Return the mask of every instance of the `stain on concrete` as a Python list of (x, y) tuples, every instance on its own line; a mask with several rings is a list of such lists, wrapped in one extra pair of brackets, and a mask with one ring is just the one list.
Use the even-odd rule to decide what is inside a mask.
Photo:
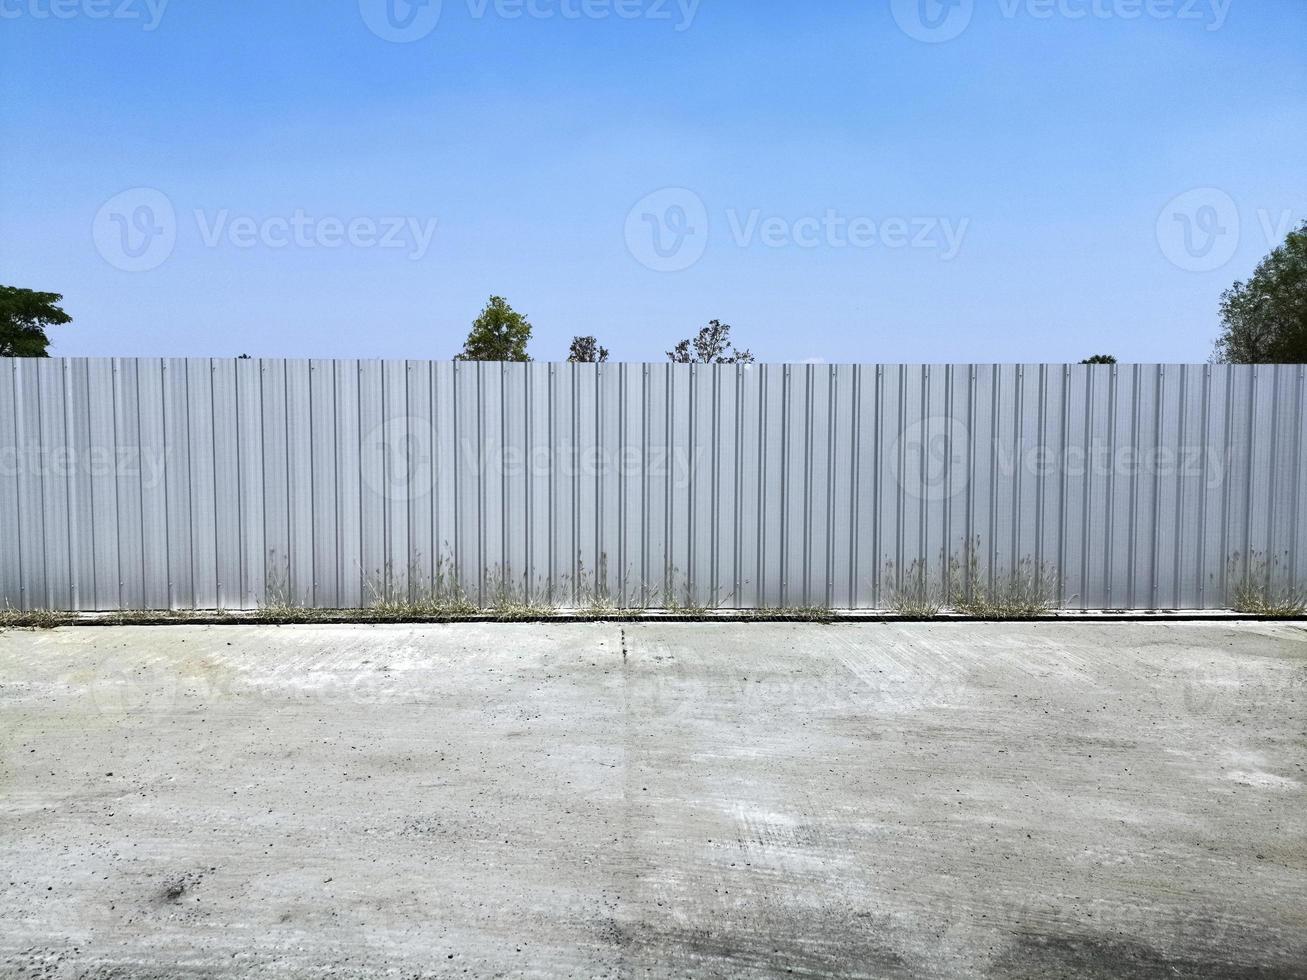
[(1085, 980), (1154, 980), (1159, 977), (1180, 980), (1303, 980), (1307, 975), (1307, 962), (1287, 962), (1264, 959), (1266, 952), (1253, 946), (1234, 952), (1234, 957), (1197, 956), (1187, 953), (1165, 952), (1144, 942), (1082, 935), (1028, 934), (1017, 937), (997, 960), (990, 975), (997, 980), (1043, 980), (1050, 977), (1073, 977)]
[(797, 915), (788, 921), (768, 920), (745, 928), (707, 922), (696, 925), (655, 924), (648, 922), (624, 923), (612, 919), (603, 924), (601, 935), (619, 951), (622, 975), (662, 974), (678, 976), (860, 978), (892, 980), (914, 976), (899, 954), (876, 937), (858, 929), (830, 928), (835, 922), (822, 922), (822, 915)]

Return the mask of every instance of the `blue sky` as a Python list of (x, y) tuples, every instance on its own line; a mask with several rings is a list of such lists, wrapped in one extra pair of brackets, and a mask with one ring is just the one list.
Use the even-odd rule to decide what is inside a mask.
[(751, 0), (456, 0), (410, 9), (404, 0), (0, 0), (0, 131), (0, 282), (61, 292), (77, 322), (56, 332), (55, 354), (451, 357), (489, 294), (503, 294), (534, 322), (536, 359), (562, 359), (573, 334), (595, 333), (618, 360), (653, 360), (713, 317), (734, 324), (738, 340), (766, 361), (1066, 361), (1105, 351), (1131, 361), (1204, 361), (1210, 353), (1221, 289), (1248, 274), (1288, 223), (1307, 221), (1307, 3), (1294, 0), (923, 0), (806, 3)]

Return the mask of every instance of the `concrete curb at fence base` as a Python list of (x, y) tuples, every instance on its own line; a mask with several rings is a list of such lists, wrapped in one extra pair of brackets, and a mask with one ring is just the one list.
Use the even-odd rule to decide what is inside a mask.
[(305, 610), (303, 615), (275, 615), (256, 612), (160, 611), (51, 614), (41, 613), (15, 617), (10, 623), (0, 622), (0, 630), (30, 628), (197, 625), (202, 626), (399, 625), (606, 623), (637, 624), (644, 622), (717, 624), (798, 623), (817, 625), (1019, 622), (1035, 623), (1244, 622), (1307, 622), (1307, 617), (1259, 616), (1228, 610), (1095, 611), (1063, 610), (1036, 617), (988, 618), (945, 613), (930, 617), (912, 617), (879, 610), (832, 610), (761, 614), (750, 610), (730, 610), (693, 614), (654, 611), (628, 614), (593, 614), (565, 610), (538, 616), (502, 616), (489, 613), (460, 616), (397, 616), (371, 615), (355, 610)]

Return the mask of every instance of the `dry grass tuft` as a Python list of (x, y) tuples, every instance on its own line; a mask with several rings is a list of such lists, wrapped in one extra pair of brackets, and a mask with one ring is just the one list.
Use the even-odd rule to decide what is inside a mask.
[(1265, 555), (1254, 553), (1247, 556), (1236, 554), (1230, 559), (1229, 570), (1230, 607), (1236, 612), (1252, 616), (1282, 619), (1307, 617), (1307, 589), (1292, 585), (1281, 571), (1278, 558), (1268, 559)]

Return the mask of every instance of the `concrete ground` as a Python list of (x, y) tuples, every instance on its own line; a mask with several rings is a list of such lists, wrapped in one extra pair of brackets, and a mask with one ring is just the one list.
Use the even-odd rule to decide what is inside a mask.
[(1029, 625), (534, 625), (82, 628), (0, 634), (0, 975), (53, 978), (553, 976), (1162, 977), (1307, 977), (1307, 630), (1294, 624), (1047, 624)]

